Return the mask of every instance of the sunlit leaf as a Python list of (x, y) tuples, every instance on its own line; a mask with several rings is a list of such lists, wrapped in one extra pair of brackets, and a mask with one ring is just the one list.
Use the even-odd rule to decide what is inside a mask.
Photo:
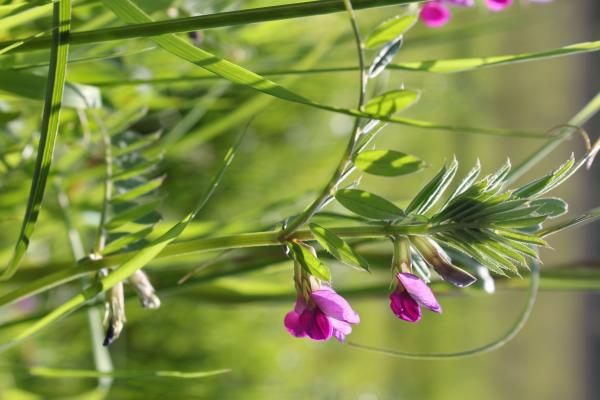
[(288, 247), (292, 253), (295, 260), (310, 274), (320, 279), (327, 281), (331, 281), (331, 275), (328, 267), (318, 259), (313, 248), (307, 245), (295, 242), (288, 242)]
[(309, 227), (315, 238), (323, 248), (336, 258), (342, 262), (360, 269), (369, 270), (369, 266), (366, 260), (361, 256), (355, 252), (349, 244), (334, 233), (317, 224), (311, 223)]
[(343, 206), (349, 210), (359, 215), (369, 219), (380, 220), (392, 220), (401, 218), (405, 215), (403, 211), (392, 203), (381, 197), (365, 191), (354, 189), (345, 189), (337, 191), (335, 196), (336, 200)]
[(416, 91), (405, 89), (394, 90), (375, 97), (370, 100), (363, 106), (363, 110), (369, 114), (385, 116), (390, 116), (408, 107), (417, 101), (419, 97), (419, 93)]
[(458, 165), (457, 159), (453, 159), (449, 166), (444, 166), (432, 180), (427, 183), (413, 199), (406, 209), (406, 213), (409, 214), (413, 213), (420, 214), (427, 212), (439, 199), (452, 181), (456, 172)]
[(568, 212), (568, 207), (567, 203), (563, 200), (558, 198), (545, 198), (541, 199), (537, 199), (530, 202), (530, 206), (537, 206), (538, 208), (536, 212), (541, 215), (547, 216), (551, 218), (562, 216)]
[(369, 48), (373, 48), (390, 41), (402, 35), (412, 27), (416, 22), (419, 16), (415, 15), (404, 15), (386, 21), (375, 28), (365, 41), (365, 47)]
[(382, 48), (375, 57), (368, 71), (368, 77), (372, 79), (376, 77), (392, 62), (394, 57), (399, 51), (402, 46), (403, 42), (403, 37), (399, 35), (399, 37), (391, 41)]
[(422, 169), (425, 165), (422, 160), (414, 156), (391, 150), (376, 150), (372, 151), (366, 151), (362, 152), (355, 157), (354, 163), (357, 168), (371, 174), (385, 176), (396, 176), (408, 174), (416, 172)]

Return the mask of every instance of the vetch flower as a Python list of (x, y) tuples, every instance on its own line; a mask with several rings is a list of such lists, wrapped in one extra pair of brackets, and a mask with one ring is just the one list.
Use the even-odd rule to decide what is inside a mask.
[(487, 8), (494, 12), (501, 11), (508, 7), (512, 5), (513, 1), (514, 0), (485, 0), (485, 4)]
[(420, 20), (426, 25), (433, 28), (440, 27), (446, 24), (450, 19), (451, 14), (448, 8), (439, 2), (435, 1), (431, 1), (424, 4), (420, 11), (419, 16)]
[(406, 272), (396, 274), (398, 280), (396, 289), (390, 294), (390, 307), (396, 316), (401, 319), (413, 323), (418, 321), (422, 318), (421, 306), (440, 314), (442, 310), (433, 293), (426, 283), (417, 276)]
[[(287, 330), (295, 337), (308, 337), (314, 340), (321, 341), (329, 340), (333, 335), (342, 343), (346, 335), (350, 334), (352, 330), (351, 324), (358, 324), (360, 321), (359, 315), (354, 311), (346, 300), (329, 287), (323, 285), (314, 290), (309, 289), (308, 296), (299, 293), (293, 310), (286, 314), (284, 320), (284, 324)], [(315, 282), (314, 278), (310, 277), (311, 281)]]

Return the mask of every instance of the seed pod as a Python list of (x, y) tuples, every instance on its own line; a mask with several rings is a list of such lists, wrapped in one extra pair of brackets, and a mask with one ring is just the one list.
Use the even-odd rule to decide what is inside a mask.
[(129, 279), (129, 281), (133, 286), (138, 296), (143, 307), (153, 309), (159, 308), (161, 304), (160, 300), (155, 293), (155, 290), (147, 276), (142, 270), (139, 270), (133, 273)]
[(103, 342), (103, 346), (108, 346), (114, 342), (120, 335), (126, 322), (124, 296), (123, 283), (121, 282), (111, 288), (110, 296), (106, 304), (105, 322), (107, 325), (107, 329), (105, 338)]
[(477, 278), (465, 271), (451, 264), (451, 259), (437, 243), (428, 237), (412, 236), (411, 235), (410, 240), (424, 260), (445, 280), (457, 287), (462, 288), (466, 287), (477, 281)]

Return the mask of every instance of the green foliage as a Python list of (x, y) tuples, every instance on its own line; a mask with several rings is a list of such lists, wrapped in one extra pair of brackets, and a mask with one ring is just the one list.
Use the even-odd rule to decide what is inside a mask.
[[(418, 43), (446, 44), (457, 37), (470, 35), (473, 27), (458, 27), (456, 35), (409, 35), (404, 49), (405, 34), (416, 23), (416, 12), (385, 21), (362, 41), (359, 30), (354, 31), (360, 63), (342, 61), (349, 27), (332, 24), (322, 33), (319, 23), (252, 25), (248, 23), (346, 11), (355, 27), (377, 26), (370, 13), (357, 22), (351, 10), (405, 2), (381, 0), (330, 0), (224, 12), (235, 4), (206, 5), (201, 4), (118, 0), (76, 2), (72, 9), (79, 27), (67, 40), (70, 1), (10, 3), (0, 6), (0, 33), (15, 39), (0, 43), (0, 223), (13, 227), (13, 221), (24, 224), (17, 247), (4, 279), (15, 272), (29, 244), (50, 173), (71, 203), (67, 208), (75, 223), (64, 223), (54, 202), (46, 202), (30, 257), (0, 293), (0, 307), (36, 295), (42, 300), (35, 314), (13, 318), (13, 306), (0, 328), (0, 349), (4, 350), (51, 326), (59, 319), (100, 302), (102, 293), (126, 281), (141, 268), (151, 268), (158, 290), (198, 302), (293, 301), (290, 257), (306, 274), (347, 288), (335, 288), (348, 295), (385, 297), (389, 276), (378, 271), (389, 266), (390, 251), (371, 244), (402, 238), (413, 271), (440, 293), (449, 291), (438, 278), (462, 288), (480, 279), (479, 291), (491, 282), (522, 288), (525, 284), (504, 279), (510, 275), (533, 276), (527, 312), (535, 295), (539, 247), (548, 246), (546, 238), (553, 233), (600, 218), (598, 210), (553, 224), (549, 222), (568, 213), (567, 202), (548, 194), (593, 160), (594, 146), (579, 160), (572, 158), (551, 173), (512, 190), (514, 181), (575, 132), (600, 108), (598, 95), (566, 125), (546, 133), (442, 124), (395, 115), (418, 103), (421, 91), (385, 87), (405, 87), (398, 79), (404, 70), (424, 72), (411, 77), (410, 86), (416, 87), (435, 73), (450, 73), (598, 51), (600, 42), (579, 43), (546, 51), (497, 56), (404, 61), (404, 50), (413, 51)], [(446, 157), (447, 139), (411, 136), (432, 130), (544, 139), (546, 144), (515, 169), (508, 162), (482, 179), (480, 161), (458, 181), (458, 162), (454, 158), (416, 192), (410, 193), (411, 175), (424, 169), (426, 163), (416, 156), (393, 150), (378, 150), (376, 138), (389, 122), (401, 124), (402, 133), (392, 147), (416, 144), (431, 164), (437, 165), (436, 156)], [(97, 366), (97, 370), (34, 368), (28, 374), (46, 378), (129, 379), (198, 378), (224, 372), (211, 366), (198, 373), (178, 372), (179, 366), (150, 371), (140, 368), (109, 372)], [(241, 137), (230, 150), (228, 135), (256, 115), (240, 166), (234, 168), (214, 206), (204, 209), (237, 151)], [(320, 187), (319, 172), (337, 156), (337, 142), (328, 132), (331, 125), (337, 133), (349, 135), (347, 149), (312, 203), (299, 194)], [(560, 277), (545, 281), (546, 288), (598, 288), (598, 275), (587, 272), (565, 283)], [(346, 108), (347, 81), (341, 73), (354, 71), (360, 76), (360, 106)], [(346, 276), (333, 282), (328, 265), (330, 258), (371, 275)], [(89, 256), (71, 263), (66, 237), (79, 236)], [(465, 85), (464, 93), (452, 92), (459, 102), (473, 106), (477, 92)], [(422, 108), (410, 109), (420, 115), (432, 113), (433, 90), (428, 86)], [(320, 110), (355, 119), (352, 130)], [(68, 44), (89, 44), (71, 49), (68, 83), (65, 79)], [(457, 122), (471, 119), (456, 107), (456, 115), (441, 115)], [(148, 36), (158, 47), (122, 39)], [(160, 337), (166, 356), (176, 339)], [(36, 108), (45, 99), (41, 130)], [(51, 49), (49, 62), (33, 49)], [(361, 49), (373, 49), (370, 67)], [(141, 336), (131, 335), (126, 346), (136, 346)], [(165, 18), (166, 7), (184, 18)], [(365, 176), (367, 191), (359, 188), (363, 172), (374, 177)], [(21, 187), (34, 176), (30, 194)], [(27, 205), (23, 221), (14, 214)], [(0, 257), (10, 256), (10, 248), (2, 247)], [(342, 85), (338, 99), (328, 95)], [(403, 61), (392, 62), (402, 47)], [(127, 25), (114, 27), (115, 15)], [(206, 29), (234, 25), (235, 30)], [(492, 153), (480, 146), (482, 159)], [(52, 24), (44, 18), (53, 8)], [(180, 287), (184, 272), (191, 279)], [(318, 73), (333, 74), (319, 80)], [(482, 112), (477, 119), (490, 119)], [(190, 37), (173, 33), (190, 32)]]
[(364, 151), (358, 154), (354, 159), (354, 165), (359, 169), (374, 175), (389, 176), (398, 176), (413, 173), (421, 170), (424, 166), (424, 162), (420, 159), (414, 156), (391, 150), (375, 150), (371, 151)]
[(365, 218), (376, 220), (394, 220), (404, 217), (404, 212), (399, 208), (389, 201), (379, 196), (365, 191), (354, 189), (346, 189), (337, 191), (335, 196), (337, 201), (349, 210)]
[(384, 22), (375, 28), (365, 41), (365, 47), (371, 49), (391, 41), (402, 35), (411, 28), (412, 28), (417, 21), (418, 17), (417, 15), (405, 15), (393, 18)]
[(325, 281), (331, 281), (331, 274), (329, 268), (322, 262), (318, 258), (313, 248), (304, 244), (296, 242), (288, 242), (287, 246), (293, 257), (307, 273)]
[(40, 142), (38, 147), (36, 164), (31, 185), (30, 193), (27, 203), (27, 207), (17, 242), (12, 257), (0, 276), (0, 280), (6, 280), (13, 276), (19, 266), (21, 260), (27, 249), (37, 221), (41, 207), (52, 162), (55, 144), (58, 133), (61, 105), (65, 83), (69, 43), (67, 38), (70, 31), (71, 15), (71, 0), (60, 1), (53, 4), (53, 29), (49, 71), (42, 120)]
[(353, 250), (349, 244), (331, 231), (314, 223), (309, 225), (314, 237), (325, 250), (337, 259), (346, 264), (360, 269), (369, 270), (368, 262), (361, 256)]
[(368, 113), (374, 115), (388, 117), (410, 106), (418, 100), (419, 94), (417, 91), (403, 89), (399, 90), (391, 91), (375, 97), (370, 100), (363, 106), (363, 110)]

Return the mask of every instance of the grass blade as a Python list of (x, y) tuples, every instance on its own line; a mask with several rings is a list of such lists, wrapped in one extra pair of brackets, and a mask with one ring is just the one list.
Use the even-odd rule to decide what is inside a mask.
[(62, 0), (54, 4), (53, 26), (57, 29), (53, 30), (49, 72), (42, 120), (41, 133), (34, 173), (27, 206), (21, 229), (13, 255), (0, 277), (0, 280), (7, 280), (15, 273), (23, 256), (27, 249), (38, 218), (46, 186), (52, 160), (58, 129), (61, 104), (64, 89), (68, 54), (71, 11), (71, 0)]
[[(321, 0), (288, 4), (229, 12), (174, 19), (156, 22), (140, 22), (132, 26), (125, 26), (78, 32), (73, 34), (71, 38), (71, 44), (80, 44), (122, 40), (128, 38), (156, 36), (171, 33), (178, 33), (213, 28), (238, 25), (327, 14), (346, 11), (342, 0)], [(362, 9), (400, 4), (407, 4), (415, 0), (353, 0), (353, 8)], [(28, 51), (47, 48), (51, 45), (48, 38), (39, 38), (21, 47), (16, 51)], [(12, 42), (0, 42), (0, 48), (12, 44)]]

